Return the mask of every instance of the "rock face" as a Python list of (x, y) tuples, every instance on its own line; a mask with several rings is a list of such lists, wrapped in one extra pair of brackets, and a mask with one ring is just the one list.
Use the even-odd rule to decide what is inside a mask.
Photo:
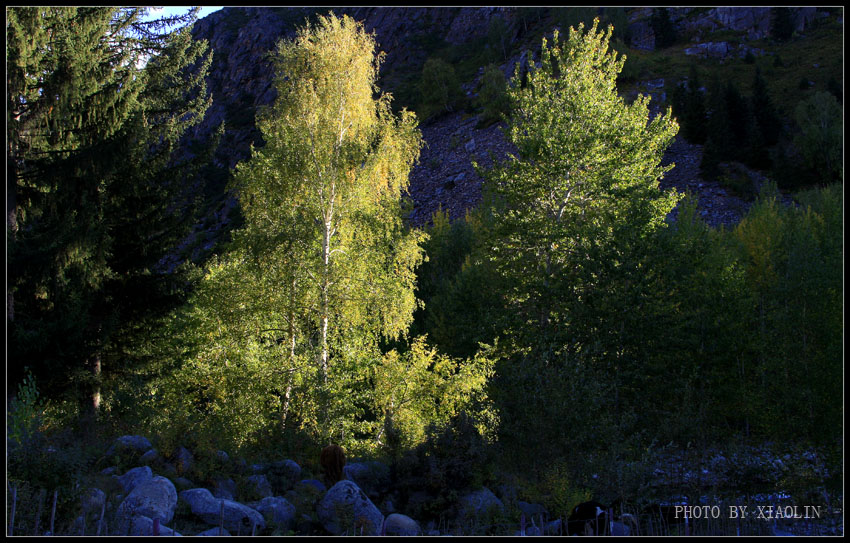
[(378, 535), (383, 525), (384, 517), (366, 495), (354, 482), (347, 480), (341, 480), (333, 486), (316, 506), (316, 511), (319, 521), (327, 531), (335, 535), (341, 535), (345, 533), (369, 535)]
[(188, 504), (193, 514), (200, 518), (208, 524), (217, 526), (223, 517), (224, 527), (232, 532), (251, 533), (252, 527), (256, 525), (258, 529), (265, 529), (265, 522), (263, 516), (257, 511), (242, 504), (230, 500), (216, 499), (207, 489), (197, 488), (180, 492), (179, 498)]

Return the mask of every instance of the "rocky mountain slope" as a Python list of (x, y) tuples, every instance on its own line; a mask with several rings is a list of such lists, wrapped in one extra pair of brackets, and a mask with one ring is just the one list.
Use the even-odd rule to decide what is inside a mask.
[[(195, 23), (193, 37), (208, 40), (215, 57), (208, 83), (214, 102), (203, 123), (196, 128), (197, 137), (210, 132), (224, 121), (227, 130), (217, 156), (220, 178), (210, 181), (206, 192), (220, 195), (204, 225), (198, 225), (196, 239), (187, 240), (185, 246), (195, 246), (196, 252), (211, 248), (219, 230), (227, 226), (236, 203), (224, 193), (227, 171), (250, 155), (250, 145), (264, 145), (253, 121), (258, 108), (272, 103), (276, 96), (268, 54), (281, 38), (291, 38), (307, 18), (330, 9), (283, 7), (279, 8), (227, 7)], [(436, 42), (458, 46), (482, 45), (493, 17), (501, 17), (506, 23), (514, 54), (500, 66), (509, 76), (515, 63), (521, 59), (519, 52), (531, 43), (539, 43), (540, 27), (529, 29), (518, 8), (496, 7), (383, 8), (377, 7), (344, 7), (332, 9), (338, 15), (347, 14), (363, 23), (367, 31), (374, 32), (380, 49), (387, 54), (381, 69), (381, 89), (393, 92), (401, 74), (417, 74), (429, 54), (427, 44)], [(472, 169), (471, 158), (487, 166), (491, 150), (499, 160), (509, 149), (497, 125), (479, 130), (476, 116), (459, 111), (422, 125), (426, 146), (412, 174), (410, 192), (415, 206), (410, 218), (414, 225), (426, 224), (435, 210), (441, 207), (457, 218), (480, 199), (481, 180)], [(748, 46), (748, 41), (763, 39), (769, 30), (770, 8), (717, 7), (713, 8), (670, 8), (671, 18), (680, 36), (687, 36), (691, 44), (682, 53), (698, 58), (711, 57), (721, 63), (750, 53), (763, 54), (762, 50)], [(710, 225), (735, 224), (749, 205), (717, 183), (700, 179), (698, 167), (702, 149), (679, 138), (669, 149), (664, 161), (677, 163), (661, 184), (698, 193), (700, 212)], [(648, 8), (627, 8), (632, 51), (652, 51), (655, 45)], [(796, 31), (807, 30), (816, 20), (832, 17), (843, 23), (843, 10), (828, 12), (811, 7), (792, 9)], [(658, 106), (676, 82), (657, 79), (638, 81), (629, 92), (649, 92)], [(477, 80), (463, 81), (468, 99), (474, 99)], [(718, 32), (737, 33), (734, 41), (717, 41)], [(756, 186), (763, 177), (758, 173), (746, 171)]]

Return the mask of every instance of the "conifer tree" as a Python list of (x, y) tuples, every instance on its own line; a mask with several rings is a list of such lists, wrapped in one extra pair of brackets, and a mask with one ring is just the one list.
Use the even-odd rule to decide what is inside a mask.
[(750, 102), (752, 112), (759, 129), (762, 138), (767, 146), (775, 145), (778, 141), (782, 128), (780, 119), (768, 91), (767, 83), (762, 76), (759, 68), (757, 67), (754, 77), (752, 94)]
[(771, 9), (770, 34), (775, 40), (781, 42), (787, 41), (792, 37), (794, 30), (793, 16), (790, 7), (775, 7)]
[(7, 234), (10, 238), (10, 292), (14, 297), (7, 307), (11, 325), (10, 359), (31, 362), (51, 392), (67, 391), (69, 378), (94, 415), (99, 405), (101, 372), (105, 352), (112, 348), (118, 331), (153, 307), (154, 293), (170, 289), (149, 272), (188, 224), (187, 164), (173, 160), (177, 142), (188, 127), (200, 121), (208, 105), (204, 81), (210, 58), (204, 58), (205, 43), (193, 43), (188, 28), (168, 33), (167, 26), (192, 20), (195, 12), (166, 20), (142, 22), (143, 8), (65, 7), (25, 8), (8, 9), (7, 44), (8, 87)]

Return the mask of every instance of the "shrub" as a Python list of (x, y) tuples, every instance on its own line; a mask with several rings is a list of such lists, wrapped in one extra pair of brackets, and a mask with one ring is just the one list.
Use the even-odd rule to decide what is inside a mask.
[(463, 94), (453, 66), (440, 58), (432, 57), (427, 60), (423, 68), (420, 87), (423, 103), (428, 109), (430, 114), (434, 114), (440, 111), (453, 111), (461, 105)]
[(833, 95), (826, 92), (817, 92), (809, 98), (799, 103), (795, 111), (795, 119), (801, 130), (794, 139), (794, 143), (799, 149), (803, 157), (805, 165), (810, 169), (820, 172), (821, 182), (829, 182), (839, 179), (843, 176), (841, 159), (843, 150), (842, 109)]
[(481, 126), (488, 125), (499, 121), (508, 111), (508, 104), (506, 92), (506, 81), (503, 73), (497, 66), (491, 64), (486, 67), (482, 77), (478, 100), (479, 106), (483, 108), (483, 112), (481, 118)]

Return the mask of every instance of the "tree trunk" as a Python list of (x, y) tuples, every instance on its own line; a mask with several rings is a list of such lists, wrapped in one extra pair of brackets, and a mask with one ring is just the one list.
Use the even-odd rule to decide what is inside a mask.
[[(16, 196), (17, 170), (13, 145), (11, 139), (8, 144), (7, 168), (7, 246), (13, 242), (16, 236), (17, 228), (17, 205)], [(10, 288), (7, 292), (7, 318), (9, 322), (14, 321), (14, 298)]]
[(321, 375), (323, 383), (327, 381), (328, 365), (329, 356), (328, 347), (328, 327), (329, 297), (328, 293), (330, 280), (330, 248), (331, 222), (329, 220), (324, 223), (322, 252), (323, 266), (323, 272), (321, 292), (321, 313), (320, 336), (321, 351), (320, 358)]

